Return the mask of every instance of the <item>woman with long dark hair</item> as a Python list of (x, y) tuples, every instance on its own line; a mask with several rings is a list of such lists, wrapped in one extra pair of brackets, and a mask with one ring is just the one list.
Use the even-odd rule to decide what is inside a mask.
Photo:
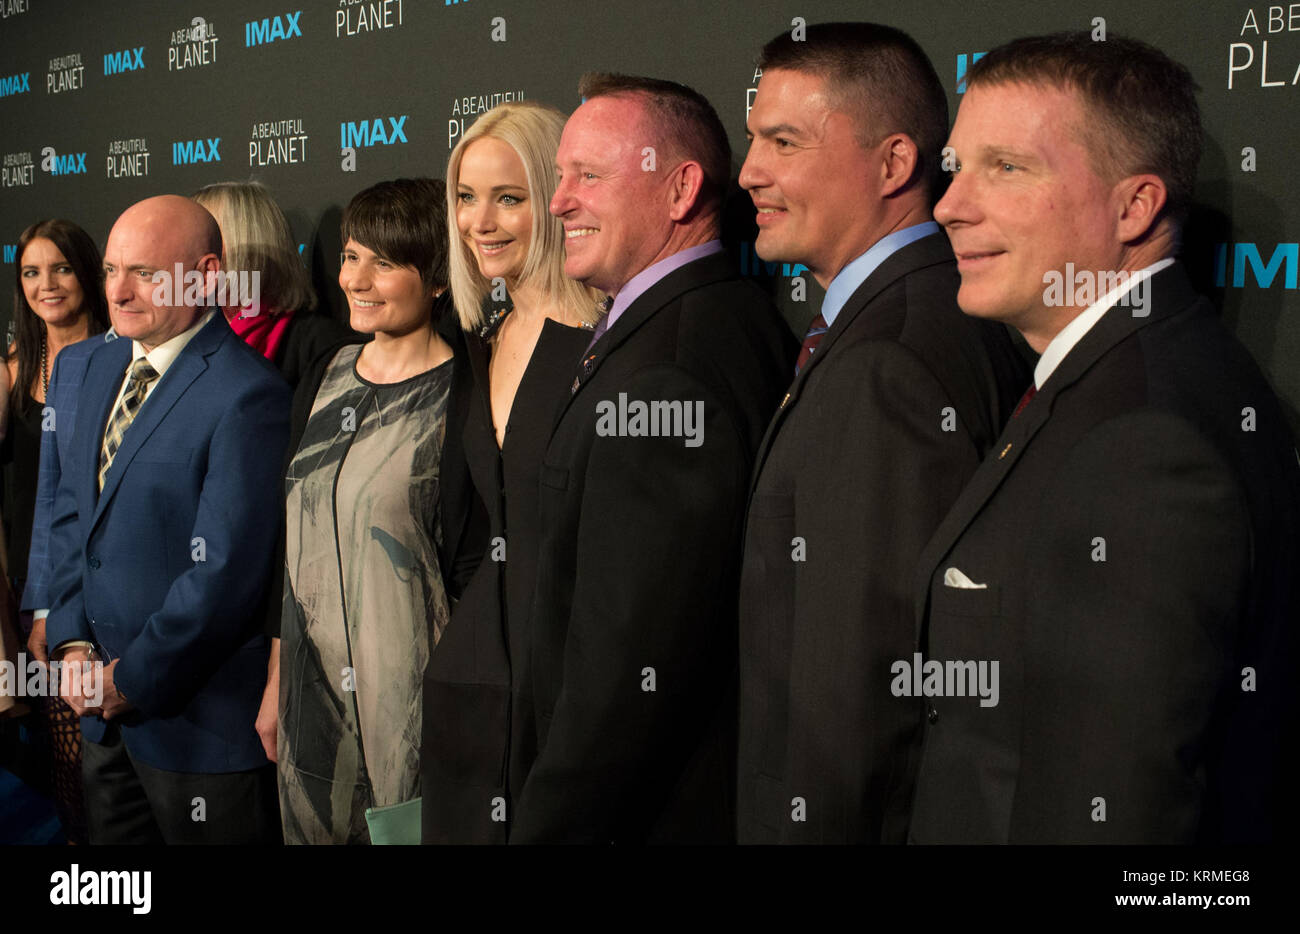
[[(63, 348), (108, 330), (109, 318), (102, 283), (101, 255), (90, 236), (70, 220), (50, 219), (29, 226), (18, 238), (12, 339), (7, 360), (9, 424), (0, 453), (4, 477), (3, 515), (9, 580), (14, 595), (23, 595), (28, 571), (29, 552), (34, 536), (39, 537), (38, 553), (43, 556), (49, 518), (42, 510), (41, 528), (35, 528), (39, 468), (46, 397), (55, 362)], [(42, 708), (52, 744), (54, 800), (67, 837), (72, 842), (86, 843), (80, 771), (80, 730), (77, 716), (56, 697), (45, 699)], [(29, 622), (24, 614), (24, 629), (31, 627), (28, 648), (40, 661), (48, 661), (43, 618)], [(41, 612), (49, 606), (44, 593), (27, 593), (22, 605)]]

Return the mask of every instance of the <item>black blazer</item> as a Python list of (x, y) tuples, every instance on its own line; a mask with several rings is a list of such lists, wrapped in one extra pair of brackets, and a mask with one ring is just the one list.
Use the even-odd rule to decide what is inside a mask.
[[(726, 713), (727, 685), (735, 660), (735, 588), (746, 490), (754, 453), (790, 372), (794, 341), (769, 300), (755, 285), (737, 279), (732, 260), (722, 253), (690, 262), (646, 290), (599, 340), (578, 370), (572, 396), (558, 418), (542, 468), (540, 506), (543, 539), (525, 682), (533, 700), (533, 722), (512, 722), (512, 742), (535, 744), (535, 756), (514, 765), (511, 842), (611, 842), (731, 838), (731, 767), (725, 730), (714, 730)], [(688, 447), (684, 437), (607, 436), (599, 411), (622, 400), (702, 405), (702, 444)]]
[(910, 581), (922, 548), (988, 449), (1029, 377), (1004, 327), (964, 317), (955, 302), (959, 280), (947, 238), (940, 232), (906, 245), (881, 264), (852, 295), (795, 381), (766, 434), (756, 469), (746, 528), (740, 610), (740, 738), (738, 768), (738, 837), (741, 842), (871, 843), (903, 840), (903, 828), (882, 826), (893, 779), (919, 735), (917, 707), (889, 694), (890, 663), (910, 655), (914, 642)]
[(325, 313), (298, 310), (291, 319), (273, 362), (291, 389), (295, 389), (305, 374), (326, 350), (334, 350), (346, 343), (361, 342), (364, 338)]
[[(984, 706), (971, 697), (927, 697), (928, 722), (909, 836), (916, 842), (1177, 843), (1279, 839), (1287, 830), (1295, 740), (1297, 568), (1300, 563), (1300, 459), (1276, 398), (1254, 363), (1175, 264), (1152, 277), (1147, 317), (1116, 305), (1075, 346), (1020, 415), (1014, 418), (924, 552), (914, 590), (918, 643), (927, 659), (999, 662), (998, 703)], [(944, 585), (948, 568), (957, 568), (980, 590)]]
[(506, 787), (506, 774), (526, 774), (526, 770), (509, 768), (507, 761), (530, 763), (537, 752), (533, 735), (521, 732), (519, 742), (512, 742), (511, 723), (532, 723), (532, 697), (524, 682), (541, 534), (538, 525), (539, 474), (554, 421), (568, 401), (574, 370), (592, 337), (591, 329), (570, 328), (546, 321), (511, 405), (503, 448), (498, 447), (492, 416), (488, 345), (475, 334), (465, 335), (469, 362), (474, 378), (474, 394), (464, 426), (463, 449), (478, 495), (486, 506), (489, 526), (487, 552), (455, 607), (424, 677), (421, 760), (423, 843), (505, 843), (509, 828), (507, 802), (519, 788)]

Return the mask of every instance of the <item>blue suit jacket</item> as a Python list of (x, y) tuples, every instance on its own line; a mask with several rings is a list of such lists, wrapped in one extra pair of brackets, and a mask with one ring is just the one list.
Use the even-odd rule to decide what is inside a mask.
[[(257, 626), (282, 502), (279, 474), (287, 441), (289, 389), (268, 362), (240, 341), (219, 313), (193, 337), (153, 390), (124, 437), (101, 492), (95, 489), (103, 432), (132, 355), (132, 341), (123, 339), (95, 348), (87, 364), (79, 398), (79, 413), (56, 496), (50, 550), (55, 559), (46, 634), (51, 647), (76, 638), (93, 641), (106, 662), (118, 659), (115, 682), (137, 709), (119, 720), (126, 746), (134, 758), (160, 769), (188, 772), (227, 772), (251, 769), (267, 762), (253, 725), (265, 680), (268, 645)], [(99, 717), (83, 717), (83, 734), (89, 741), (102, 741), (105, 725)]]
[(54, 417), (47, 422), (43, 414), (38, 481), (26, 584), (22, 595), (21, 610), (32, 611), (50, 608), (49, 583), (53, 565), (49, 551), (49, 537), (54, 501), (64, 461), (71, 446), (79, 393), (91, 353), (98, 347), (116, 338), (116, 334), (111, 331), (68, 346), (59, 352), (50, 376), (45, 404)]

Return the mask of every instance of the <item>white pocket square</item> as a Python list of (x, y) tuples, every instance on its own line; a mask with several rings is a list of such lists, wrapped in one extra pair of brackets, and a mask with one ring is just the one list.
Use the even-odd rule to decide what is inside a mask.
[(988, 585), (985, 583), (975, 583), (968, 578), (962, 571), (954, 567), (950, 567), (945, 571), (944, 578), (944, 585), (948, 587), (963, 589), (987, 589)]

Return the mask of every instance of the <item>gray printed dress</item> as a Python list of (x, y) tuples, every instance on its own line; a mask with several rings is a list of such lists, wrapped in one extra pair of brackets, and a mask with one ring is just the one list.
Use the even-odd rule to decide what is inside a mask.
[(286, 569), (281, 636), (280, 716), (278, 742), (280, 803), (286, 843), (369, 843), (364, 809), (402, 803), (418, 796), (423, 674), (431, 652), (448, 620), (449, 609), (437, 558), (438, 538), (439, 466), (452, 368), (450, 361), (400, 383), (381, 385), (362, 380), (354, 368), (361, 345), (342, 347), (326, 369), (299, 446), (286, 475)]

